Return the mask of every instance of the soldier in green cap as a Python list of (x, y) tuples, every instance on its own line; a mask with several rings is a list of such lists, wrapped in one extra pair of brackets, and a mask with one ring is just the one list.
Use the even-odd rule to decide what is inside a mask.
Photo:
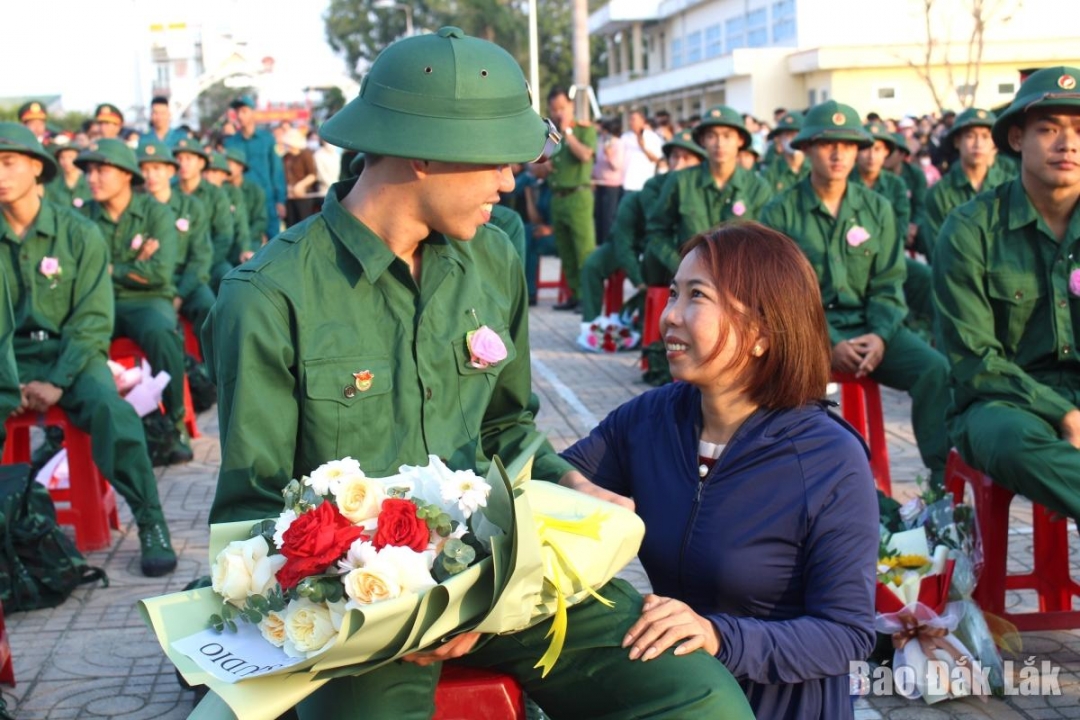
[(551, 172), (546, 180), (552, 192), (551, 211), (556, 250), (561, 261), (563, 274), (571, 292), (568, 300), (553, 307), (557, 310), (576, 310), (579, 305), (580, 274), (585, 262), (596, 246), (594, 215), (594, 197), (591, 185), (591, 178), (597, 144), (597, 132), (595, 126), (576, 122), (573, 115), (574, 105), (565, 89), (556, 87), (551, 90), (548, 97), (549, 112), (554, 123), (563, 136), (563, 141), (551, 161)]
[(246, 178), (245, 173), (247, 167), (246, 154), (242, 148), (226, 148), (225, 153), (230, 171), (228, 182), (241, 190), (248, 215), (248, 224), (249, 246), (240, 253), (239, 262), (245, 262), (268, 241), (267, 230), (267, 210), (265, 193), (259, 185)]
[(991, 111), (975, 108), (969, 108), (960, 114), (942, 142), (954, 146), (960, 157), (928, 192), (926, 219), (922, 230), (928, 257), (932, 258), (933, 250), (942, 225), (950, 212), (973, 198), (981, 192), (992, 190), (1011, 178), (1010, 174), (994, 161), (996, 153), (991, 132), (996, 117)]
[(1080, 68), (1059, 66), (1040, 70), (1027, 77), (1010, 106), (998, 116), (991, 133), (999, 152), (1020, 158), (1020, 176), (981, 194), (948, 214), (939, 234), (933, 266), (941, 345), (951, 364), (952, 405), (949, 411), (949, 435), (964, 460), (1012, 491), (1075, 519), (1080, 517), (1080, 367), (1077, 350), (1080, 339), (1080, 117)]
[(267, 233), (269, 237), (277, 236), (286, 213), (286, 185), (282, 159), (275, 149), (275, 139), (270, 133), (256, 126), (255, 103), (250, 96), (240, 96), (229, 105), (236, 115), (236, 132), (224, 138), (223, 143), (226, 151), (237, 149), (244, 151), (246, 159), (248, 180), (257, 184), (263, 189), (266, 197), (266, 216), (268, 220)]
[(124, 119), (121, 111), (114, 105), (108, 103), (104, 103), (97, 106), (94, 115), (94, 121), (98, 128), (98, 132), (101, 138), (108, 139), (114, 139), (118, 137), (123, 126)]
[(784, 114), (777, 123), (776, 127), (769, 132), (767, 139), (770, 143), (770, 148), (779, 148), (772, 158), (765, 161), (760, 174), (775, 194), (779, 193), (793, 185), (809, 173), (809, 166), (802, 152), (792, 147), (790, 143), (802, 128), (803, 114), (797, 111), (789, 111)]
[[(514, 188), (509, 164), (536, 160), (552, 140), (552, 128), (532, 110), (528, 88), (517, 61), (499, 47), (450, 27), (434, 33), (404, 38), (383, 51), (366, 74), (359, 95), (321, 127), (322, 137), (335, 145), (366, 152), (363, 174), (331, 186), (321, 212), (281, 234), (225, 279), (203, 335), (203, 349), (218, 381), (222, 469), (211, 513), (212, 522), (256, 519), (280, 514), (282, 487), (328, 460), (350, 455), (373, 477), (393, 473), (402, 463), (425, 464), (429, 455), (442, 456), (450, 467), (486, 470), (493, 455), (511, 459), (538, 435), (533, 422), (526, 287), (521, 262), (504, 235), (487, 225), (500, 193)], [(361, 676), (334, 678), (298, 705), (299, 718), (430, 719), (441, 661), (463, 656), (462, 663), (510, 672), (552, 717), (633, 717), (636, 711), (654, 718), (752, 718), (741, 690), (718, 660), (698, 650), (677, 656), (669, 651), (646, 663), (631, 661), (621, 641), (639, 616), (642, 599), (617, 579), (602, 589), (618, 598), (613, 610), (591, 600), (570, 608), (567, 640), (558, 664), (544, 680), (533, 666), (542, 653), (544, 626), (501, 637), (463, 633), (436, 650), (416, 654)], [(588, 482), (544, 442), (532, 465), (535, 481)], [(469, 335), (481, 328), (492, 338), (491, 352), (470, 347)]]
[[(78, 428), (90, 434), (94, 463), (130, 506), (138, 525), (142, 573), (155, 577), (172, 571), (177, 565), (147, 450), (143, 427), (133, 407), (120, 397), (105, 358), (114, 323), (114, 291), (108, 274), (109, 250), (97, 226), (72, 210), (41, 198), (37, 186), (57, 173), (56, 164), (28, 129), (14, 123), (0, 123), (0, 248), (3, 297), (10, 291), (14, 315), (14, 351), (22, 384), (22, 409), (39, 413), (58, 405)], [(10, 389), (6, 364), (0, 364), (0, 389)]]
[(919, 166), (910, 162), (912, 153), (905, 136), (898, 131), (891, 134), (894, 144), (894, 150), (887, 158), (884, 166), (886, 170), (900, 177), (905, 183), (911, 208), (909, 223), (907, 229), (898, 226), (898, 230), (908, 249), (914, 248), (928, 257), (927, 253), (917, 238), (926, 216), (926, 199), (928, 187), (926, 175)]
[(147, 193), (171, 209), (176, 218), (176, 227), (178, 240), (176, 256), (177, 260), (173, 278), (176, 294), (172, 301), (177, 313), (190, 320), (197, 333), (205, 321), (216, 298), (208, 286), (213, 252), (210, 240), (208, 214), (201, 200), (192, 195), (186, 195), (172, 186), (179, 164), (166, 144), (152, 137), (142, 143), (138, 155), (139, 165), (145, 180)]
[(179, 165), (176, 184), (182, 193), (198, 198), (207, 210), (211, 244), (213, 251), (210, 275), (210, 289), (216, 293), (221, 280), (232, 268), (229, 258), (233, 251), (236, 233), (234, 215), (229, 198), (224, 190), (203, 179), (202, 174), (209, 163), (209, 155), (196, 140), (182, 139), (171, 149)]
[(717, 106), (710, 109), (693, 131), (694, 141), (706, 150), (709, 162), (668, 174), (657, 199), (647, 211), (647, 236), (643, 270), (647, 284), (667, 286), (681, 262), (680, 246), (692, 237), (727, 220), (753, 220), (773, 195), (768, 184), (756, 174), (743, 169), (738, 163), (739, 150), (751, 144), (752, 139), (739, 113), (728, 106)]
[(903, 245), (896, 231), (895, 213), (883, 196), (849, 180), (860, 149), (872, 147), (874, 140), (862, 127), (858, 113), (852, 107), (831, 101), (813, 107), (806, 115), (801, 133), (791, 142), (805, 152), (811, 165), (810, 175), (774, 199), (761, 213), (761, 222), (792, 237), (803, 249), (819, 277), (833, 349), (833, 371), (869, 377), (881, 384), (908, 392), (912, 399), (912, 423), (921, 456), (936, 486), (942, 484), (948, 448), (944, 424), (948, 369), (945, 358), (902, 324), (908, 313), (903, 290), (905, 275)]
[[(587, 260), (582, 272), (581, 299), (584, 319), (591, 320), (602, 312), (603, 280), (621, 268), (634, 286), (643, 291), (647, 286), (643, 276), (640, 258), (645, 246), (647, 209), (656, 201), (666, 177), (662, 175), (655, 175), (647, 181), (640, 192), (627, 192), (620, 201), (615, 221), (608, 239)], [(682, 130), (673, 139), (661, 145), (670, 173), (696, 166), (707, 160), (706, 152), (694, 140), (691, 130)]]
[(91, 199), (89, 187), (85, 175), (75, 164), (75, 160), (80, 151), (79, 147), (70, 143), (61, 143), (54, 141), (48, 148), (52, 153), (60, 169), (56, 177), (44, 186), (45, 197), (51, 201), (64, 207), (80, 208)]
[(115, 316), (114, 337), (129, 337), (141, 347), (154, 371), (166, 371), (170, 377), (162, 398), (166, 416), (172, 427), (169, 463), (188, 462), (193, 457), (183, 420), (185, 411), (183, 388), (184, 366), (182, 340), (177, 331), (177, 314), (173, 303), (177, 292), (172, 280), (178, 259), (179, 242), (175, 216), (169, 208), (145, 193), (135, 193), (132, 186), (144, 184), (135, 152), (118, 139), (104, 139), (93, 143), (77, 157), (76, 163), (87, 175), (93, 199), (81, 208), (82, 212), (97, 224), (110, 250), (109, 270), (115, 291)]
[[(229, 201), (229, 210), (233, 219), (234, 229), (233, 243), (226, 257), (227, 262), (231, 267), (240, 264), (242, 255), (250, 249), (252, 242), (250, 231), (249, 216), (242, 190), (228, 181), (231, 169), (225, 154), (217, 151), (211, 151), (209, 155), (209, 162), (203, 171), (203, 177), (207, 182), (223, 191)], [(219, 277), (216, 283), (220, 283)]]

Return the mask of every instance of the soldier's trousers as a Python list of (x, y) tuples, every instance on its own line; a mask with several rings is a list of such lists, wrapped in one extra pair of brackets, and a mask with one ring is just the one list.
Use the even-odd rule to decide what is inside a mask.
[[(711, 720), (751, 720), (753, 716), (742, 690), (721, 662), (701, 650), (678, 658), (671, 650), (646, 663), (628, 660), (628, 650), (621, 647), (622, 638), (640, 615), (642, 597), (622, 580), (612, 580), (599, 593), (616, 604), (610, 609), (591, 598), (569, 610), (566, 643), (557, 663), (545, 679), (534, 666), (547, 648), (550, 620), (512, 635), (489, 636), (479, 649), (453, 662), (466, 666), (493, 669), (516, 676), (527, 694), (554, 720), (632, 720), (636, 718), (707, 718)], [(428, 720), (434, 712), (434, 691), (441, 665), (422, 667), (399, 660), (362, 676), (332, 680), (296, 707), (301, 720), (332, 718), (336, 720)]]
[[(128, 503), (136, 520), (141, 523), (163, 518), (155, 477), (148, 454), (142, 423), (132, 406), (121, 397), (103, 355), (92, 359), (64, 392), (58, 404), (76, 427), (90, 435), (93, 460), (101, 473)], [(18, 360), (21, 382), (44, 380), (60, 349), (60, 340), (51, 340), (32, 346), (19, 348)]]
[(561, 260), (563, 273), (572, 295), (577, 299), (579, 292), (580, 274), (586, 260), (596, 247), (595, 230), (593, 219), (594, 198), (591, 190), (588, 186), (563, 194), (554, 190), (551, 203), (552, 223), (557, 253)]
[(215, 301), (215, 296), (208, 286), (204, 284), (199, 284), (184, 298), (180, 310), (181, 315), (191, 322), (194, 333), (197, 338), (201, 338), (201, 329), (210, 313)]
[(593, 320), (603, 312), (604, 280), (618, 269), (618, 260), (614, 241), (598, 246), (586, 260), (581, 270), (580, 279), (579, 299), (581, 303), (583, 319), (587, 321)]
[(179, 332), (177, 315), (171, 301), (161, 298), (142, 298), (138, 299), (118, 299), (116, 303), (114, 337), (126, 337), (135, 341), (143, 350), (154, 373), (165, 371), (169, 373), (170, 379), (163, 392), (162, 400), (166, 414), (179, 428), (184, 417), (183, 381), (184, 371), (183, 340)]
[[(1057, 427), (1031, 412), (1016, 405), (1002, 401), (976, 402), (949, 423), (950, 435), (965, 462), (990, 476), (996, 483), (1064, 515), (1080, 520), (1080, 451), (1061, 438)], [(1080, 401), (1080, 392), (1053, 388), (1075, 402)]]
[[(869, 377), (882, 385), (907, 392), (912, 400), (911, 420), (920, 455), (925, 465), (931, 472), (931, 478), (939, 483), (943, 480), (949, 445), (945, 422), (945, 411), (949, 402), (948, 375), (949, 370), (946, 358), (911, 331), (901, 327), (887, 344), (883, 360)], [(867, 327), (853, 329), (843, 328), (842, 333), (849, 338), (870, 332)]]

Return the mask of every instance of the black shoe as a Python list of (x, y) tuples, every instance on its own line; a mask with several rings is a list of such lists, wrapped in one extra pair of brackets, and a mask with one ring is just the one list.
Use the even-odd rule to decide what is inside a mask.
[(537, 296), (533, 295), (528, 297), (528, 306), (532, 307), (538, 305), (538, 301)]
[(138, 531), (141, 553), (141, 570), (144, 575), (150, 577), (157, 577), (173, 572), (177, 565), (177, 556), (172, 546), (167, 525), (163, 518), (145, 523), (140, 523)]
[(558, 311), (568, 311), (577, 309), (579, 305), (579, 301), (575, 298), (572, 297), (565, 302), (554, 305), (552, 309)]
[(172, 447), (169, 452), (168, 461), (169, 465), (183, 464), (192, 461), (194, 456), (191, 448), (186, 438), (186, 433), (180, 433), (175, 439)]

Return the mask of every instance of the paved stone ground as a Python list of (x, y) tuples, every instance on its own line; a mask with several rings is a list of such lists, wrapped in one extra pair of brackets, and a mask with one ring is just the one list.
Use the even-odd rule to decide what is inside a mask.
[[(180, 590), (190, 579), (208, 572), (206, 519), (219, 464), (216, 415), (212, 411), (199, 417), (203, 437), (194, 443), (195, 462), (159, 472), (159, 485), (181, 561), (175, 575), (151, 580), (139, 575), (137, 534), (126, 506), (121, 511), (123, 529), (115, 534), (112, 549), (89, 554), (89, 562), (107, 568), (111, 586), (78, 589), (61, 607), (7, 616), (18, 686), (2, 690), (9, 707), (20, 720), (103, 717), (168, 720), (186, 717), (192, 708), (192, 693), (179, 689), (172, 667), (141, 620), (135, 604), (141, 598)], [(576, 350), (577, 315), (551, 312), (552, 298), (542, 293), (540, 306), (531, 312), (535, 388), (543, 401), (539, 422), (557, 448), (563, 448), (585, 434), (604, 415), (624, 401), (648, 389), (640, 380), (636, 354), (590, 355)], [(1024, 655), (1050, 661), (1060, 668), (1061, 695), (943, 702), (932, 707), (895, 697), (879, 697), (858, 701), (859, 720), (968, 719), (984, 718), (1009, 719), (1080, 718), (1080, 631), (1024, 634)], [(908, 418), (909, 404), (905, 396), (887, 390), (884, 397), (895, 496), (908, 497), (916, 491), (913, 479), (924, 471), (916, 451)], [(1030, 505), (1015, 502), (1009, 563), (1019, 568), (1030, 565)], [(1015, 596), (1014, 604), (1030, 604), (1032, 599)]]

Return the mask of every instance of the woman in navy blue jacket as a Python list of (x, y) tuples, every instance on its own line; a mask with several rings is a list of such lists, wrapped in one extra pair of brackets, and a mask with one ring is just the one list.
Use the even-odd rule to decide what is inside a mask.
[(704, 646), (739, 680), (757, 717), (772, 720), (840, 720), (854, 716), (849, 691), (849, 663), (866, 658), (874, 643), (874, 575), (879, 536), (877, 502), (864, 444), (855, 432), (820, 403), (829, 376), (830, 350), (818, 281), (798, 247), (785, 236), (755, 223), (729, 224), (689, 241), (660, 324), (673, 377), (681, 381), (643, 394), (612, 412), (591, 434), (563, 453), (583, 473), (564, 483), (594, 494), (613, 493), (632, 500), (647, 529), (640, 557), (657, 594), (648, 596), (640, 619), (623, 641), (632, 659), (646, 661), (670, 649), (678, 655)]

